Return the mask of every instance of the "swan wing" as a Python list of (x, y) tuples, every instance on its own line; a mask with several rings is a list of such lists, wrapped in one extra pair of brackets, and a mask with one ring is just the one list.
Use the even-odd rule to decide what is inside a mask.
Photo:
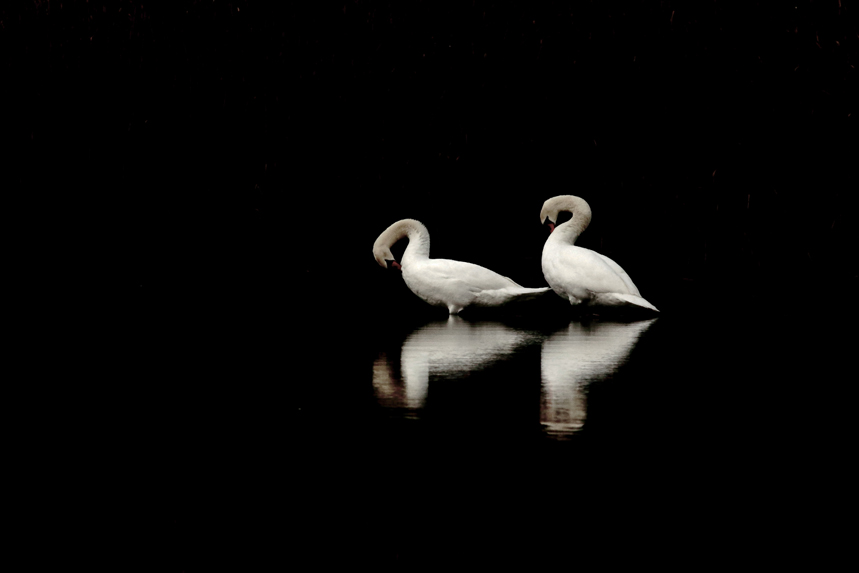
[(512, 282), (498, 274), (477, 265), (445, 259), (425, 259), (421, 261), (409, 261), (403, 265), (403, 277), (408, 287), (416, 294), (427, 302), (437, 306), (446, 306), (452, 313), (472, 304), (480, 293), (488, 289), (496, 289), (510, 287)]
[(421, 268), (427, 277), (439, 282), (460, 283), (471, 291), (475, 292), (515, 287), (522, 288), (510, 279), (481, 266), (472, 263), (443, 259), (431, 259)]
[(640, 292), (639, 291), (629, 276), (620, 265), (608, 257), (599, 253), (595, 253), (617, 274), (628, 288), (628, 292), (633, 295), (640, 296)]
[(476, 297), (473, 304), (480, 306), (500, 306), (515, 302), (523, 302), (537, 299), (548, 293), (553, 292), (550, 287), (531, 288), (523, 287), (511, 287), (507, 288), (481, 291)]
[(587, 291), (593, 293), (619, 292), (624, 293), (629, 291), (626, 283), (605, 258), (591, 250), (571, 245), (564, 245), (559, 248), (554, 248), (547, 252), (544, 258), (544, 273), (550, 285), (558, 284), (563, 286), (563, 290), (571, 293), (575, 291)]
[(630, 294), (618, 293), (600, 293), (596, 297), (596, 304), (607, 306), (622, 306), (627, 307), (631, 306), (644, 308), (658, 312), (660, 312), (656, 307), (640, 296)]
[(475, 264), (443, 259), (428, 259), (420, 262), (413, 262), (403, 266), (403, 276), (410, 289), (421, 298), (434, 306), (445, 306), (454, 314), (471, 305), (486, 306), (500, 306), (520, 297), (531, 297), (550, 290), (546, 287), (539, 289), (529, 289), (520, 286), (513, 281), (488, 269)]

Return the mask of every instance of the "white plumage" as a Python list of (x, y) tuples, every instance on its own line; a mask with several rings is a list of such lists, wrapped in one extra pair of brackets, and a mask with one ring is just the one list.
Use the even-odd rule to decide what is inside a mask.
[[(554, 291), (573, 305), (641, 307), (658, 312), (657, 308), (643, 298), (629, 276), (616, 262), (605, 256), (573, 244), (590, 223), (592, 212), (587, 202), (576, 196), (565, 195), (552, 198), (545, 202), (541, 211), (541, 223), (549, 223), (551, 233), (544, 246), (542, 257), (542, 268), (545, 279)], [(573, 215), (571, 220), (555, 227), (560, 211), (570, 211)]]
[[(537, 288), (522, 287), (510, 279), (478, 265), (454, 260), (429, 258), (429, 233), (423, 224), (413, 219), (403, 219), (391, 225), (375, 241), (373, 249), (374, 257), (378, 264), (385, 268), (390, 264), (401, 268), (406, 285), (419, 297), (431, 305), (446, 307), (450, 314), (457, 314), (469, 306), (496, 307), (505, 305), (516, 300), (533, 297), (549, 291), (549, 287)], [(408, 238), (409, 243), (403, 255), (401, 264), (395, 261), (390, 249), (397, 241), (404, 237)]]

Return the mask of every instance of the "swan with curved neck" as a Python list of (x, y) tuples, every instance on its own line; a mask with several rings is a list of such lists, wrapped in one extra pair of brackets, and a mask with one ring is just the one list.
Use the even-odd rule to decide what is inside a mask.
[[(584, 199), (571, 195), (555, 196), (545, 201), (540, 214), (541, 223), (549, 225), (550, 233), (542, 252), (542, 266), (544, 277), (555, 292), (573, 305), (628, 307), (638, 307), (658, 312), (657, 308), (643, 298), (627, 273), (613, 259), (573, 244), (588, 226), (592, 217), (591, 208)], [(559, 213), (563, 211), (572, 212), (572, 219), (557, 226)]]
[[(499, 307), (514, 301), (530, 298), (549, 291), (549, 287), (537, 288), (522, 287), (510, 279), (476, 264), (445, 259), (429, 259), (429, 233), (423, 224), (413, 219), (403, 219), (389, 226), (375, 241), (373, 251), (376, 262), (384, 268), (394, 267), (401, 270), (406, 284), (412, 292), (431, 305), (447, 308), (450, 314), (457, 314), (467, 307)], [(409, 241), (400, 263), (396, 262), (390, 248), (403, 237)]]

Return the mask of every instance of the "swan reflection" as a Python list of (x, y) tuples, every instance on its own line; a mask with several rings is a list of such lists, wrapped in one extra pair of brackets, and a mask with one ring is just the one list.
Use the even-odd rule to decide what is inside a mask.
[(541, 420), (550, 436), (565, 437), (577, 431), (583, 426), (586, 416), (586, 389), (588, 385), (609, 375), (622, 364), (641, 335), (656, 319), (630, 323), (597, 323), (586, 324), (572, 322), (564, 329), (557, 332), (543, 342), (541, 354)]
[(451, 316), (446, 320), (431, 322), (413, 331), (403, 342), (400, 355), (399, 377), (396, 371), (396, 363), (383, 353), (374, 362), (373, 385), (378, 402), (385, 407), (407, 409), (413, 412), (424, 406), (431, 377), (452, 378), (465, 376), (471, 372), (485, 368), (497, 360), (538, 339), (536, 334), (526, 331), (513, 329), (501, 323), (489, 321), (469, 322), (457, 316)]

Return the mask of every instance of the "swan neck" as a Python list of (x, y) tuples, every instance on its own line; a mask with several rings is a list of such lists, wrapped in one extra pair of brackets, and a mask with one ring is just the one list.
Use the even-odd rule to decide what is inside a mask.
[(559, 210), (569, 211), (573, 214), (571, 220), (557, 227), (551, 235), (558, 235), (558, 239), (573, 244), (588, 226), (592, 218), (592, 212), (587, 202), (580, 198), (573, 196), (569, 196), (567, 201), (563, 204)]
[(425, 259), (429, 257), (429, 251), (430, 243), (428, 231), (424, 225), (418, 221), (413, 219), (406, 219), (396, 222), (388, 228), (379, 240), (385, 242), (389, 247), (398, 241), (403, 238), (408, 238), (409, 242), (404, 252), (402, 261), (404, 265), (410, 260), (421, 259)]

